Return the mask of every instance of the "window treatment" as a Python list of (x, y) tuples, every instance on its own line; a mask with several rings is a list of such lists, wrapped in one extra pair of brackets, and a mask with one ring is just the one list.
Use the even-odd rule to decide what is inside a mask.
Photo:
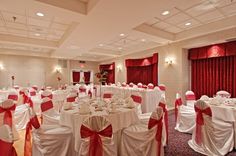
[(138, 83), (140, 82), (144, 84), (152, 83), (155, 85), (157, 85), (158, 79), (158, 67), (157, 69), (158, 63), (158, 53), (156, 53), (151, 57), (139, 59), (128, 59), (125, 61), (127, 69), (127, 83), (133, 82), (134, 83)]
[(217, 91), (221, 90), (225, 90), (231, 93), (231, 97), (236, 97), (236, 42), (230, 42), (217, 45), (202, 47), (200, 48), (190, 49), (189, 54), (189, 59), (191, 59), (191, 88), (195, 93), (198, 99), (202, 95), (207, 95), (211, 97), (216, 94)]
[(72, 74), (73, 82), (74, 86), (75, 84), (80, 82), (80, 72), (73, 71)]
[(89, 84), (90, 82), (90, 71), (86, 71), (88, 72), (84, 72), (84, 76), (85, 80), (84, 79), (85, 83), (85, 84)]
[(107, 76), (106, 83), (115, 83), (115, 63), (114, 62), (110, 64), (104, 64), (99, 66), (100, 71), (106, 71), (108, 73)]

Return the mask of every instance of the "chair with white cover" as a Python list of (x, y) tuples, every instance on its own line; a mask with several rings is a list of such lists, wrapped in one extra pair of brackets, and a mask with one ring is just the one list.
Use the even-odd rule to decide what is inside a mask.
[(3, 124), (9, 125), (12, 131), (13, 135), (13, 140), (17, 140), (19, 139), (19, 135), (16, 129), (15, 121), (13, 116), (16, 106), (12, 99), (8, 99), (4, 101), (0, 104), (0, 126), (5, 125)]
[(195, 120), (195, 113), (194, 108), (183, 105), (182, 100), (179, 94), (177, 92), (176, 96), (175, 107), (175, 115), (176, 123), (175, 130), (180, 131), (178, 132), (190, 133), (190, 134), (192, 133), (195, 126), (196, 125)]
[(54, 109), (52, 100), (50, 98), (46, 97), (42, 99), (41, 107), (42, 115), (43, 124), (50, 125), (52, 125), (59, 124), (60, 116), (55, 109)]
[(35, 89), (34, 88), (30, 88), (29, 91), (30, 96), (33, 97), (31, 96), (36, 96), (37, 93)]
[(86, 94), (87, 89), (85, 85), (81, 85), (79, 88), (80, 95), (86, 96), (87, 92)]
[(81, 143), (79, 151), (80, 155), (81, 156), (102, 156), (100, 155), (109, 156), (116, 156), (117, 154), (117, 148), (115, 142), (114, 144), (112, 126), (111, 124), (105, 117), (101, 116), (91, 116), (84, 120), (82, 124), (80, 129)]
[(154, 89), (154, 85), (151, 83), (149, 83), (147, 87), (149, 88), (147, 89)]
[(164, 141), (163, 134), (163, 127), (164, 129), (163, 122), (163, 111), (161, 107), (157, 106), (156, 111), (153, 112), (149, 120), (148, 125), (139, 123), (139, 124), (132, 125), (129, 127), (124, 129), (122, 133), (121, 142), (121, 150), (122, 156), (164, 156), (163, 139)]
[(73, 104), (75, 101), (77, 97), (77, 94), (72, 92), (73, 93), (69, 93), (66, 99), (66, 102), (64, 102), (63, 107), (65, 109), (71, 109), (73, 105)]
[(33, 85), (32, 88), (36, 91), (38, 91), (38, 86), (37, 85)]
[(233, 123), (227, 122), (225, 122), (221, 120), (217, 120), (212, 117), (212, 112), (210, 107), (203, 101), (202, 100), (198, 100), (195, 104), (196, 120), (196, 126), (194, 129), (193, 136), (192, 134), (192, 139), (188, 141), (189, 146), (195, 151), (205, 155), (216, 156), (222, 156), (233, 150), (234, 144), (234, 134)]
[(126, 87), (127, 85), (126, 81), (125, 83), (124, 81), (121, 85), (123, 86), (121, 87)]
[(229, 92), (222, 90), (219, 91), (215, 94), (222, 97), (230, 98), (231, 96), (231, 94)]
[[(59, 125), (40, 125), (37, 117), (34, 111), (30, 108), (29, 110), (30, 114), (31, 115), (30, 120), (27, 126), (25, 137), (25, 144), (24, 151), (25, 156), (31, 156), (31, 152), (33, 156), (73, 156), (75, 155), (74, 150), (72, 139), (72, 133), (69, 127), (63, 127)], [(31, 132), (32, 134), (32, 145), (31, 142)]]
[(164, 92), (166, 91), (166, 86), (164, 84), (160, 84), (159, 86), (158, 84), (159, 89)]
[(168, 143), (168, 113), (166, 101), (164, 96), (162, 96), (160, 101), (158, 105), (159, 106), (163, 109), (163, 115), (164, 123), (164, 127), (163, 129), (165, 130), (163, 130), (165, 134), (163, 137), (164, 139), (163, 144), (165, 147)]
[(0, 152), (0, 156), (17, 156), (16, 150), (15, 149), (13, 145), (13, 138), (12, 131), (9, 125), (5, 124), (0, 126), (0, 147), (1, 151)]
[(53, 95), (51, 91), (50, 90), (46, 90), (41, 93), (41, 97), (42, 99), (46, 97), (51, 98), (49, 99), (53, 99)]
[(202, 95), (200, 98), (200, 100), (207, 101), (211, 100), (210, 99), (207, 95)]
[(137, 92), (138, 93), (132, 93), (132, 95), (130, 97), (132, 98), (135, 105), (136, 112), (138, 115), (142, 114), (142, 107), (141, 109), (142, 105), (142, 98), (141, 94)]
[(143, 84), (142, 83), (138, 83), (137, 86), (138, 88), (142, 88)]
[(134, 84), (135, 83), (130, 82), (129, 85), (129, 87), (133, 88)]
[(17, 103), (18, 99), (18, 94), (16, 90), (11, 90), (8, 94), (8, 99), (11, 99)]
[(196, 102), (196, 98), (194, 92), (192, 91), (186, 91), (185, 95), (186, 105), (190, 107), (194, 107), (194, 103)]

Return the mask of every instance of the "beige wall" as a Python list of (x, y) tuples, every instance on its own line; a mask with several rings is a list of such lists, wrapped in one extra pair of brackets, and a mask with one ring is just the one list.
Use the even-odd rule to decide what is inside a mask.
[(55, 72), (55, 68), (58, 64), (58, 59), (52, 58), (33, 57), (29, 56), (24, 56), (4, 55), (0, 55), (0, 64), (4, 65), (4, 69), (0, 71), (0, 88), (7, 87), (11, 86), (11, 76), (15, 75), (15, 84), (17, 84), (21, 86), (30, 86), (35, 84), (39, 86), (43, 85), (57, 87), (58, 85), (57, 76), (61, 77), (62, 79), (60, 83), (65, 83), (69, 84), (71, 81), (71, 69), (76, 69), (91, 70), (94, 72), (98, 72), (98, 63), (94, 62), (86, 62), (84, 68), (81, 68), (79, 63), (77, 62), (79, 61), (72, 61), (74, 60), (67, 61), (67, 68), (62, 68), (62, 69), (61, 73), (59, 73)]

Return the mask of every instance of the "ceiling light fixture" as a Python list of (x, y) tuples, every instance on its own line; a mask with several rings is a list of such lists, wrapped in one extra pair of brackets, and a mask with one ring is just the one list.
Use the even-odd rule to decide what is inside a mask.
[(146, 42), (146, 39), (141, 39), (142, 42)]
[(124, 48), (120, 47), (117, 49), (121, 50)]
[(43, 13), (39, 12), (37, 12), (36, 15), (40, 17), (43, 17), (45, 15)]
[(162, 12), (162, 15), (165, 16), (169, 14), (170, 12), (166, 10), (167, 11)]
[(39, 33), (35, 33), (35, 36), (40, 36), (40, 34)]
[(105, 46), (103, 44), (99, 44), (100, 47)]
[(125, 34), (121, 33), (120, 35), (121, 37), (125, 36)]
[(190, 26), (191, 24), (192, 23), (188, 22), (184, 24), (187, 26)]

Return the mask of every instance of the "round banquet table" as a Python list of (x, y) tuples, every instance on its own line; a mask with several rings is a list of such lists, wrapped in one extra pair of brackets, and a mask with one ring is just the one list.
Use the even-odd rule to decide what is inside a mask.
[(90, 116), (94, 116), (95, 115), (100, 116), (104, 116), (109, 120), (112, 125), (113, 134), (123, 129), (124, 128), (128, 127), (133, 124), (139, 122), (138, 116), (137, 115), (135, 111), (135, 109), (123, 108), (117, 108), (115, 113), (110, 113), (106, 110), (100, 111), (96, 111), (91, 107), (90, 106), (91, 113), (86, 115), (82, 115), (79, 113), (79, 109), (75, 107), (71, 110), (65, 110), (61, 111), (60, 120), (60, 124), (64, 126), (71, 127), (75, 140), (75, 151), (78, 152), (80, 147), (80, 139), (81, 141), (80, 132), (80, 128), (83, 121)]

